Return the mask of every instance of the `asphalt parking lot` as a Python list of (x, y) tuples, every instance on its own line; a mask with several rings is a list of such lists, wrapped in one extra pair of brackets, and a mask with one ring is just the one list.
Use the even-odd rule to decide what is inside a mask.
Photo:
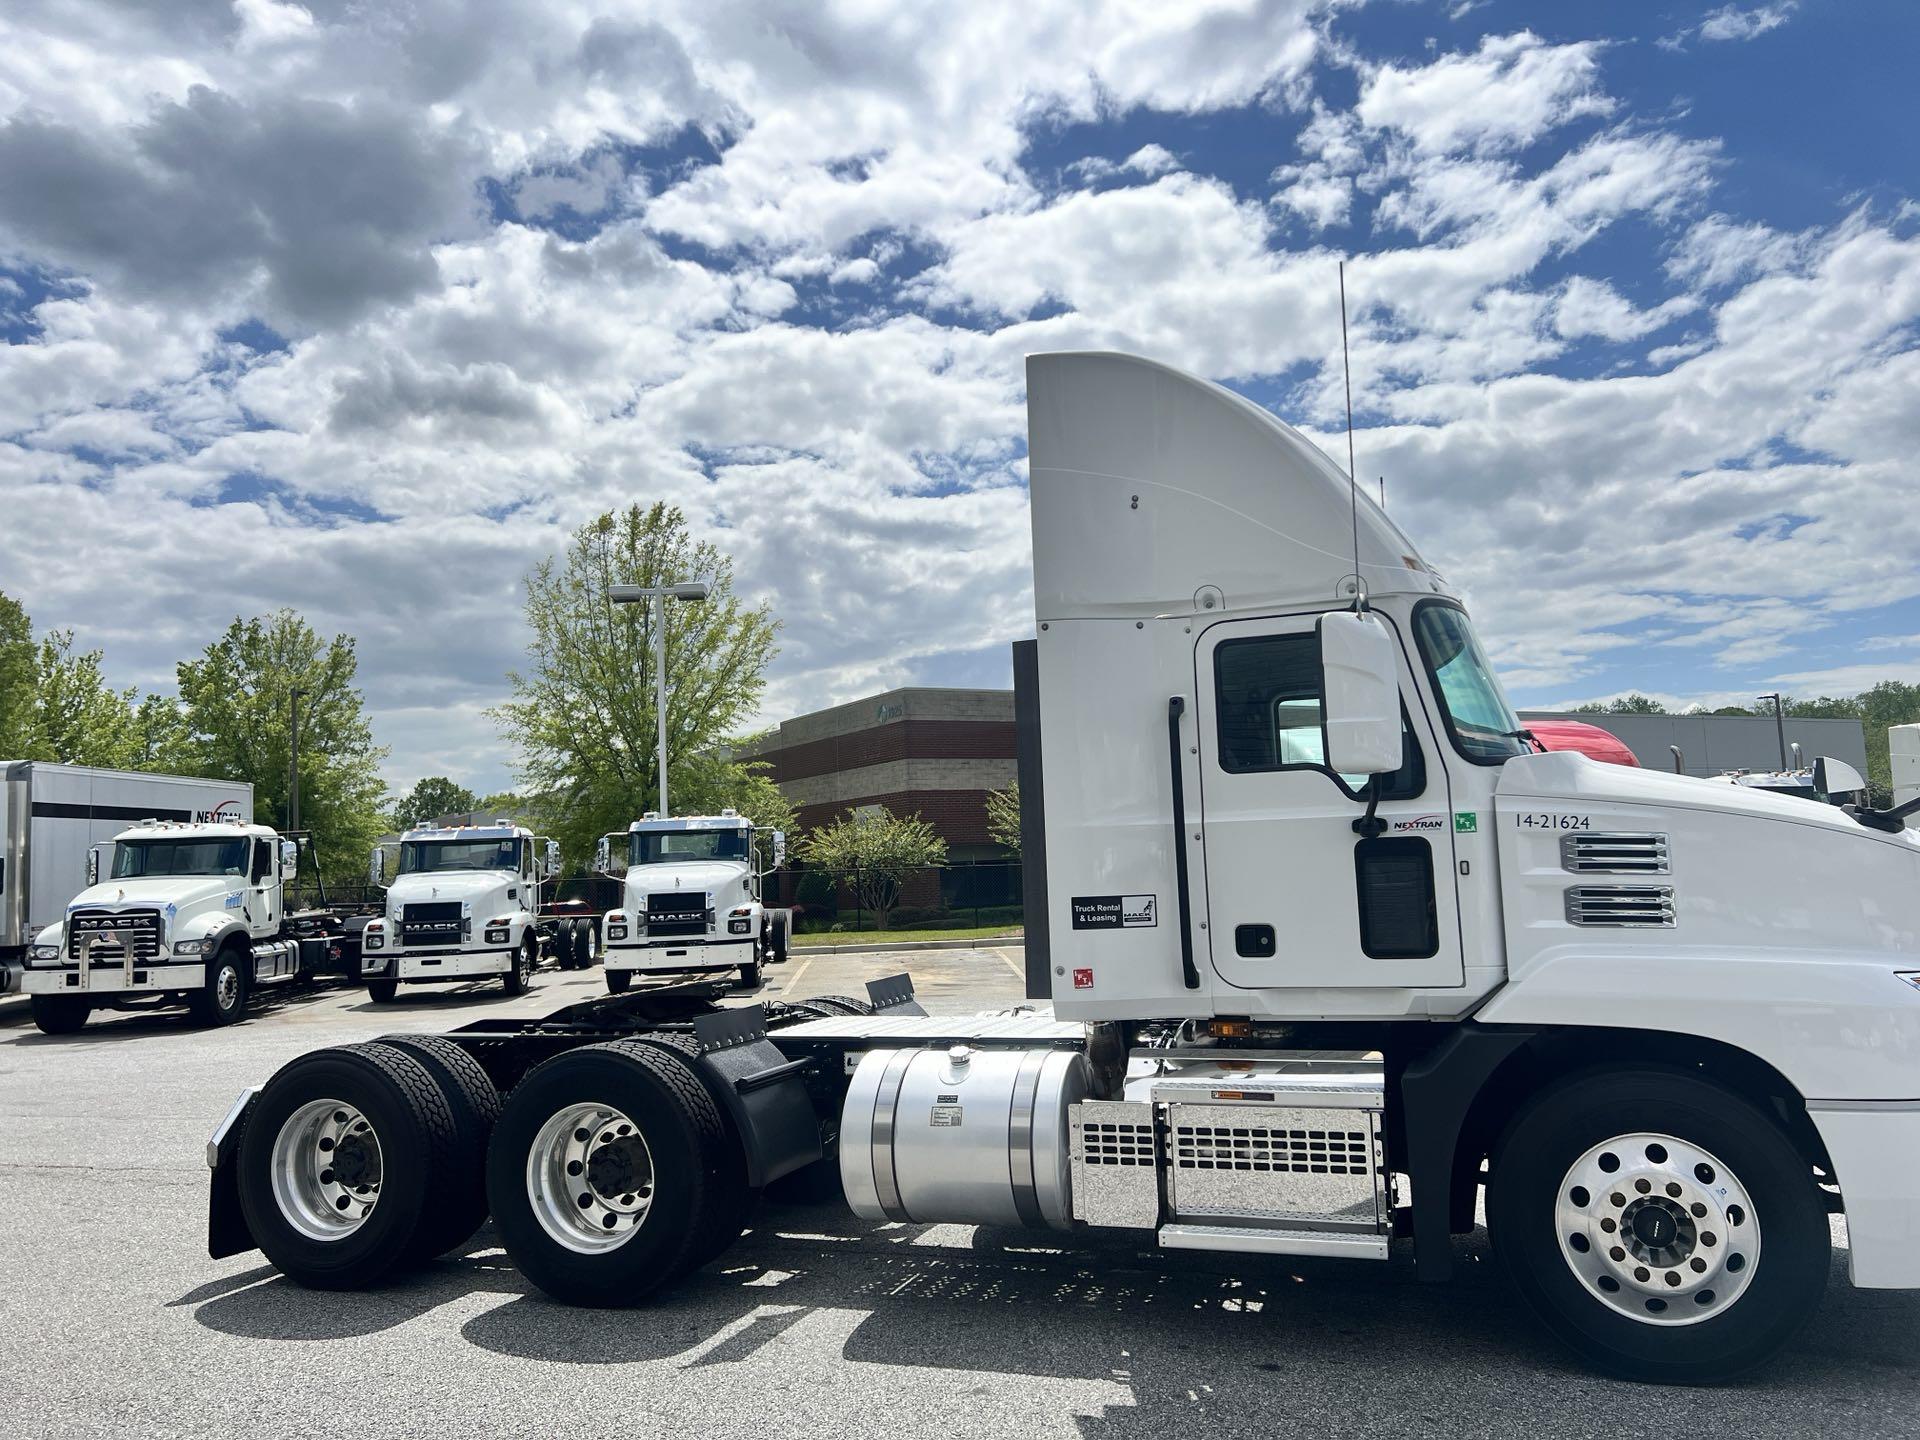
[[(1131, 1239), (858, 1223), (837, 1206), (761, 1207), (740, 1243), (685, 1284), (642, 1310), (593, 1313), (552, 1305), (522, 1281), (484, 1228), (466, 1252), (373, 1293), (328, 1294), (298, 1290), (253, 1256), (206, 1259), (204, 1139), (238, 1091), (304, 1050), (399, 1030), (434, 1030), (502, 1014), (535, 1015), (602, 992), (599, 972), (539, 975), (529, 996), (506, 1001), (493, 986), (418, 990), (380, 1008), (354, 990), (321, 989), (290, 997), (226, 1032), (192, 1030), (178, 1012), (98, 1017), (76, 1037), (41, 1037), (18, 1001), (0, 1002), (1, 1424), (9, 1435), (553, 1435), (750, 1437), (970, 1435), (1137, 1440), (1174, 1435), (1767, 1435), (1920, 1433), (1920, 1369), (1912, 1362), (1920, 1295), (1848, 1288), (1841, 1247), (1825, 1305), (1795, 1348), (1759, 1379), (1726, 1390), (1686, 1391), (1614, 1383), (1574, 1368), (1520, 1311), (1477, 1236), (1462, 1243), (1462, 1277), (1448, 1286), (1420, 1286), (1403, 1256), (1384, 1266), (1158, 1252)], [(803, 954), (769, 973), (768, 996), (859, 992), (866, 979), (911, 968), (929, 1009), (963, 1013), (1020, 999), (1020, 952), (982, 949), (897, 956)]]

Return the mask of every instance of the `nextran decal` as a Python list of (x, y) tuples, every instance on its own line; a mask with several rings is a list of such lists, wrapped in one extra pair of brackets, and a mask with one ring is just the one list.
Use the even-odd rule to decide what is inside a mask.
[(1392, 831), (1397, 833), (1414, 832), (1437, 832), (1445, 829), (1446, 817), (1438, 814), (1430, 814), (1401, 819), (1393, 822), (1391, 826)]
[(210, 810), (196, 810), (193, 814), (193, 822), (207, 824), (240, 824), (240, 807), (237, 801), (229, 800)]

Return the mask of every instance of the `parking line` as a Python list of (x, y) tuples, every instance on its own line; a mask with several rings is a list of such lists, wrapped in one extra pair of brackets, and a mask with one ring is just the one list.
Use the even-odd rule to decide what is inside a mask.
[(791, 996), (805, 972), (812, 962), (814, 956), (808, 956), (786, 979), (781, 991), (782, 994)]
[(1025, 976), (1024, 965), (1016, 964), (1007, 950), (995, 948), (992, 952), (996, 955), (1014, 972), (1016, 976), (1024, 980)]

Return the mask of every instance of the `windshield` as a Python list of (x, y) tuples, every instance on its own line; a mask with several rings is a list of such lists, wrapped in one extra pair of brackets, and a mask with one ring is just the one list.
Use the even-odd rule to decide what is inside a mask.
[(409, 841), (402, 844), (398, 874), (455, 871), (519, 870), (521, 841), (515, 838), (481, 840)]
[(1463, 756), (1477, 763), (1495, 764), (1530, 750), (1519, 734), (1520, 725), (1488, 663), (1465, 613), (1449, 605), (1427, 602), (1416, 614), (1415, 627), (1418, 644), (1441, 700), (1454, 745)]
[(744, 860), (748, 854), (748, 832), (744, 829), (717, 829), (711, 830), (668, 832), (659, 831), (630, 833), (629, 865), (639, 865), (694, 860)]
[(128, 841), (116, 842), (111, 874), (116, 879), (162, 876), (241, 876), (246, 873), (249, 842), (245, 837), (216, 839)]

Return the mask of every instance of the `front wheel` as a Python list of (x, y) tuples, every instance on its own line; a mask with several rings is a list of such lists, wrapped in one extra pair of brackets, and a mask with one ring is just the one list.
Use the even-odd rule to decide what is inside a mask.
[(739, 983), (742, 988), (749, 990), (757, 989), (762, 984), (762, 964), (758, 959), (739, 967)]
[(1631, 1378), (1666, 1383), (1718, 1383), (1755, 1369), (1780, 1350), (1810, 1317), (1827, 1283), (1830, 1243), (1826, 1210), (1809, 1165), (1771, 1117), (1718, 1086), (1685, 1073), (1650, 1070), (1590, 1072), (1559, 1083), (1531, 1101), (1511, 1123), (1493, 1159), (1487, 1199), (1488, 1226), (1495, 1250), (1517, 1289), (1549, 1328), (1591, 1365)]
[(50, 1035), (64, 1035), (79, 1031), (89, 1018), (92, 1006), (87, 1000), (66, 996), (37, 994), (30, 997), (31, 1014), (35, 1024), (43, 1033)]
[(536, 942), (529, 933), (514, 954), (512, 965), (503, 978), (503, 989), (508, 996), (524, 995), (529, 987), (533, 965)]
[(208, 964), (205, 984), (191, 997), (190, 1008), (195, 1020), (204, 1025), (221, 1026), (232, 1024), (241, 1019), (245, 1011), (247, 986), (241, 948), (235, 944), (222, 949)]
[(626, 992), (629, 987), (632, 971), (608, 969), (604, 972), (607, 990), (609, 994), (618, 995)]
[(367, 981), (369, 996), (373, 1003), (384, 1004), (394, 1002), (397, 992), (397, 981), (390, 979), (371, 979)]

